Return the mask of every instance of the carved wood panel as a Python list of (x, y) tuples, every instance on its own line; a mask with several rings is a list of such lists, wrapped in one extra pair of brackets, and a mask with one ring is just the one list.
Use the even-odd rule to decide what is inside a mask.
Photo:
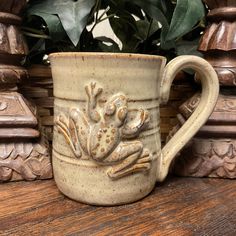
[[(236, 43), (235, 39), (236, 31), (236, 1), (226, 0), (204, 0), (210, 10), (207, 17), (208, 21), (208, 26), (202, 37), (199, 46), (199, 50), (203, 53), (205, 58), (214, 68), (218, 75), (219, 81), (221, 85), (219, 97), (215, 108), (213, 112), (206, 123), (188, 145), (181, 153), (173, 165), (173, 171), (182, 176), (209, 177), (236, 178), (236, 115), (236, 92), (235, 88), (236, 82)], [(170, 138), (193, 112), (197, 106), (200, 100), (200, 95), (196, 94), (180, 107), (178, 117), (179, 123), (170, 133)], [(198, 74), (195, 79), (198, 81)]]
[(52, 170), (48, 145), (43, 142), (43, 138), (38, 129), (38, 122), (36, 116), (35, 109), (26, 101), (22, 95), (16, 92), (16, 84), (28, 77), (27, 70), (21, 66), (21, 61), (26, 54), (28, 50), (22, 34), (19, 27), (21, 23), (20, 13), (26, 4), (26, 0), (2, 0), (0, 3), (0, 92), (0, 177), (0, 181), (26, 180), (43, 179), (52, 177)]

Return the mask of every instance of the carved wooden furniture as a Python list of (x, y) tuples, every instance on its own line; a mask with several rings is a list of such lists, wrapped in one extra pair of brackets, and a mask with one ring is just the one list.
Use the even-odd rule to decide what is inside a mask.
[(177, 74), (177, 76), (173, 82), (170, 93), (170, 97), (168, 103), (160, 106), (160, 116), (161, 120), (160, 124), (161, 134), (161, 139), (163, 146), (165, 142), (168, 135), (170, 131), (178, 122), (176, 116), (178, 113), (178, 109), (181, 104), (196, 93), (198, 90), (198, 86), (194, 83), (194, 79), (192, 78), (190, 79), (187, 73), (182, 72)]
[(50, 66), (37, 64), (39, 65), (32, 65), (28, 68), (29, 79), (25, 80), (20, 84), (19, 88), (20, 90), (28, 100), (30, 100), (36, 105), (37, 109), (37, 113), (40, 123), (44, 130), (46, 137), (51, 147), (53, 132), (53, 107), (54, 103), (53, 90), (53, 84)]
[[(217, 72), (221, 86), (218, 102), (213, 113), (206, 124), (195, 137), (186, 149), (182, 152), (180, 157), (176, 161), (174, 167), (174, 172), (180, 175), (201, 177), (206, 176), (213, 177), (236, 178), (236, 90), (236, 1), (224, 0), (204, 0), (210, 10), (208, 16), (209, 25), (206, 30), (199, 45), (199, 49), (204, 55), (205, 59), (209, 61)], [(195, 108), (199, 101), (199, 95), (197, 94), (180, 107), (180, 113), (178, 116), (180, 126)]]
[(21, 94), (17, 92), (17, 84), (28, 77), (27, 70), (21, 66), (21, 61), (28, 51), (22, 35), (19, 30), (19, 26), (21, 22), (19, 15), (26, 2), (25, 0), (2, 0), (0, 3), (0, 181), (25, 180), (43, 179), (52, 177), (52, 173), (50, 159), (47, 144), (38, 129), (38, 122), (36, 118), (36, 111), (34, 106), (27, 101)]

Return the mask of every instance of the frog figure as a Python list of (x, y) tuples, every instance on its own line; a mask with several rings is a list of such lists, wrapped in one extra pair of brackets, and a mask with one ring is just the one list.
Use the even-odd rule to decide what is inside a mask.
[(90, 85), (85, 87), (85, 89), (88, 99), (86, 112), (79, 109), (71, 109), (68, 120), (64, 115), (60, 115), (56, 118), (55, 123), (58, 130), (63, 135), (70, 146), (76, 158), (81, 158), (83, 152), (92, 160), (101, 165), (105, 165), (109, 166), (107, 173), (110, 178), (115, 179), (120, 178), (129, 174), (136, 172), (149, 170), (151, 164), (152, 156), (149, 150), (143, 147), (143, 143), (138, 140), (134, 140), (147, 125), (150, 119), (148, 112), (140, 108), (133, 120), (126, 118), (129, 112), (127, 98), (124, 94), (119, 93), (114, 95), (108, 99), (103, 107), (97, 107), (98, 96), (103, 92), (102, 88), (96, 86), (96, 82), (91, 82)]

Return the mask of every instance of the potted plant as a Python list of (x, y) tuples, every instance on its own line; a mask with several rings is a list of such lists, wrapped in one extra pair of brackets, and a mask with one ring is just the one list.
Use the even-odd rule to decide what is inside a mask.
[[(170, 57), (177, 55), (193, 53), (197, 53), (196, 46), (200, 37), (200, 33), (203, 29), (204, 25), (205, 8), (201, 0), (192, 1), (184, 0), (172, 1), (174, 0), (152, 0), (144, 1), (140, 0), (136, 1), (121, 0), (116, 2), (111, 0), (95, 0), (85, 1), (79, 0), (75, 1), (71, 0), (30, 0), (28, 4), (25, 14), (23, 30), (27, 37), (30, 48), (29, 60), (34, 61), (44, 54), (57, 51), (103, 51), (157, 54), (164, 55)], [(105, 20), (108, 20), (114, 33), (121, 40), (122, 46), (120, 49), (115, 41), (105, 35), (102, 37), (95, 37), (93, 33), (96, 26)], [(87, 28), (90, 24), (90, 29)]]
[[(132, 1), (124, 0), (117, 1), (107, 0), (90, 0), (86, 1), (80, 0), (75, 1), (69, 0), (30, 0), (26, 10), (22, 28), (28, 42), (30, 52), (25, 63), (48, 64), (47, 55), (53, 52), (78, 51), (113, 52), (119, 52), (140, 53), (162, 55), (170, 59), (177, 55), (190, 54), (198, 54), (197, 47), (201, 32), (204, 27), (205, 8), (201, 0), (192, 1), (184, 0), (172, 1), (174, 0), (149, 0), (145, 1), (139, 0)], [(32, 77), (38, 77), (37, 87), (35, 91), (38, 95), (32, 94), (32, 90), (26, 88), (25, 91), (31, 91), (29, 96), (45, 96), (43, 97), (37, 97), (36, 103), (42, 108), (40, 110), (43, 117), (43, 124), (50, 128), (49, 133), (51, 132), (52, 122), (52, 109), (53, 105), (52, 94), (52, 81), (50, 81), (47, 70), (41, 66), (39, 74), (35, 66), (30, 71)], [(106, 36), (98, 37), (94, 36), (94, 31), (99, 24), (105, 20), (109, 21), (112, 30), (121, 43), (121, 47), (113, 39)], [(40, 75), (44, 76), (46, 72), (46, 93), (45, 90), (44, 83), (40, 83), (41, 79)], [(50, 98), (47, 98), (47, 93)]]

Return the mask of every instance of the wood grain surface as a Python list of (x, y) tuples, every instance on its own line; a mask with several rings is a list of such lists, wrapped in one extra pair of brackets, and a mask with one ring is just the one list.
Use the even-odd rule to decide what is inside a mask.
[(57, 189), (54, 180), (29, 182), (19, 182), (2, 184), (0, 188), (0, 235), (100, 235), (174, 235), (178, 236), (185, 235), (205, 235), (207, 236), (236, 235), (236, 181), (229, 180), (215, 179), (171, 178), (162, 184), (158, 184), (152, 193), (144, 199), (135, 203), (127, 205), (115, 207), (100, 207), (90, 206), (73, 201), (62, 195)]

